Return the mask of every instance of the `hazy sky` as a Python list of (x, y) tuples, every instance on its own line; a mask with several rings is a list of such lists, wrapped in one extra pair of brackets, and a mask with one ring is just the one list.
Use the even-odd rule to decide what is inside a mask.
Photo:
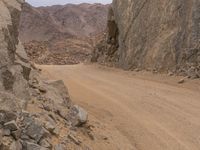
[(113, 1), (111, 0), (26, 0), (26, 2), (30, 3), (32, 5), (37, 7), (40, 6), (48, 6), (52, 5), (61, 4), (61, 5), (63, 4), (72, 3), (76, 4), (81, 3), (101, 3), (105, 4), (110, 3)]

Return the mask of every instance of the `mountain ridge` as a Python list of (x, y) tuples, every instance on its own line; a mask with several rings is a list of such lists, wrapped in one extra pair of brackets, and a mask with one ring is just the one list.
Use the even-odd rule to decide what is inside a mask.
[(28, 42), (33, 40), (42, 41), (46, 41), (59, 38), (58, 39), (78, 37), (88, 37), (99, 33), (105, 30), (106, 26), (107, 14), (109, 5), (105, 5), (97, 3), (93, 4), (84, 3), (77, 5), (74, 4), (58, 5), (44, 7), (34, 7), (27, 3), (23, 4), (23, 8), (19, 30), (20, 32), (20, 39), (24, 42)]

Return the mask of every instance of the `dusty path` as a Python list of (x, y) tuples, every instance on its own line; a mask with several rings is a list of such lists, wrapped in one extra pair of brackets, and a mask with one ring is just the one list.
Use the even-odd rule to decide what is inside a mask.
[[(191, 81), (183, 85), (178, 85), (176, 82), (178, 78), (159, 75), (138, 75), (137, 73), (121, 71), (116, 69), (111, 69), (88, 65), (76, 65), (74, 66), (41, 66), (45, 75), (51, 78), (64, 80), (68, 87), (72, 98), (77, 103), (78, 103), (88, 110), (90, 114), (94, 116), (99, 120), (109, 125), (118, 131), (136, 150), (200, 150), (200, 81)], [(119, 144), (119, 150), (126, 150), (121, 148)], [(106, 147), (105, 149), (113, 149)]]

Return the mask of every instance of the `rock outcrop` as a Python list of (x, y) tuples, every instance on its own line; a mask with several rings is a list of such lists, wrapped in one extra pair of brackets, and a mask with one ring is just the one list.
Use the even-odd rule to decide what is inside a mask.
[[(200, 21), (200, 1), (196, 0), (175, 0), (169, 1), (165, 0), (161, 1), (157, 0), (153, 1), (141, 0), (134, 0), (128, 1), (114, 0), (111, 9), (109, 13), (107, 42), (106, 40), (107, 47), (105, 51), (98, 57), (96, 59), (113, 62), (114, 59), (117, 66), (127, 69), (133, 69), (137, 68), (151, 70), (157, 70), (162, 72), (166, 72), (170, 71), (193, 77), (200, 77), (200, 29), (199, 25)], [(97, 47), (96, 54), (100, 51)], [(117, 44), (115, 42), (117, 38)], [(102, 60), (102, 54), (104, 58)]]
[[(76, 105), (74, 106), (71, 101), (67, 88), (65, 86), (63, 81), (50, 81), (44, 80), (36, 69), (33, 64), (29, 63), (29, 60), (23, 47), (18, 38), (18, 29), (21, 9), (21, 5), (25, 2), (21, 0), (1, 0), (0, 3), (0, 150), (51, 150), (57, 147), (61, 149), (61, 146), (56, 146), (63, 144), (63, 150), (68, 146), (73, 147), (72, 149), (76, 149), (78, 148), (82, 149), (85, 145), (80, 145), (81, 141), (79, 143), (70, 142), (72, 137), (76, 142), (76, 136), (81, 135), (80, 131), (74, 137), (71, 133), (72, 127), (75, 134), (80, 126), (82, 130), (86, 128), (82, 127), (87, 124), (87, 112), (82, 108)], [(77, 108), (76, 112), (73, 108)], [(71, 113), (73, 109), (75, 113)], [(72, 123), (76, 120), (76, 124)]]
[[(0, 19), (0, 88), (1, 92), (0, 97), (1, 105), (1, 109), (5, 107), (5, 108), (10, 109), (21, 107), (25, 107), (26, 105), (26, 101), (30, 99), (28, 89), (28, 80), (31, 69), (25, 52), (18, 39), (18, 30), (20, 15), (21, 7), (21, 3), (24, 1), (17, 0), (19, 1), (13, 0), (1, 0), (0, 3), (0, 8), (1, 12)], [(7, 107), (10, 105), (10, 108)]]

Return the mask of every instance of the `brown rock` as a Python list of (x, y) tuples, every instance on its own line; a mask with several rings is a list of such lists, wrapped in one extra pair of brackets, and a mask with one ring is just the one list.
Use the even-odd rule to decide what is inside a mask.
[(5, 136), (10, 136), (11, 132), (9, 129), (3, 129), (2, 131), (2, 135)]
[(74, 105), (75, 106), (71, 107), (69, 113), (68, 112), (67, 117), (66, 119), (71, 122), (72, 126), (80, 126), (86, 123), (88, 118), (88, 115), (86, 111), (82, 108), (80, 106)]
[(14, 141), (11, 145), (9, 150), (23, 150), (22, 147), (21, 143), (18, 141)]
[(178, 81), (179, 84), (183, 84), (185, 82), (185, 78)]
[(64, 146), (61, 144), (57, 144), (59, 145), (55, 145), (54, 150), (64, 150)]
[[(112, 7), (109, 13), (108, 22), (107, 41), (101, 42), (101, 48), (97, 48), (95, 53), (98, 57), (99, 62), (112, 62), (117, 66), (126, 69), (140, 68), (145, 70), (149, 69), (152, 70), (154, 69), (161, 72), (166, 72), (169, 70), (173, 70), (177, 71), (181, 68), (185, 70), (185, 75), (192, 64), (196, 70), (200, 61), (200, 44), (199, 21), (200, 13), (199, 7), (200, 1), (196, 0), (190, 0), (190, 4), (187, 0), (179, 1), (181, 0), (172, 0), (169, 2), (166, 0), (161, 1), (159, 0), (150, 1), (144, 0), (133, 0), (129, 1), (113, 0)], [(191, 76), (196, 78), (196, 74), (191, 73)]]
[(15, 140), (19, 140), (21, 136), (21, 130), (19, 129), (15, 131), (12, 131), (11, 135), (12, 135)]
[(77, 139), (74, 135), (70, 134), (68, 134), (68, 138), (77, 145), (80, 145), (81, 143), (81, 141)]

